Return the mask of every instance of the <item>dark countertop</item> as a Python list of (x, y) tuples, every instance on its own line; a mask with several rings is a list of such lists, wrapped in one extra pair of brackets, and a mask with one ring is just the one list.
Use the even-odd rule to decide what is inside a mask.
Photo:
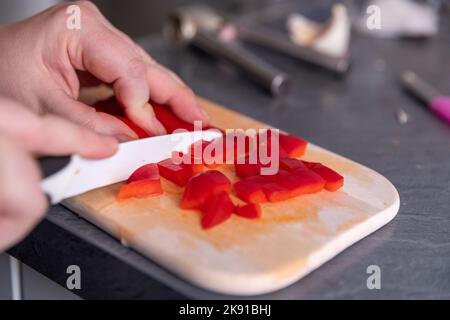
[[(398, 298), (450, 298), (450, 128), (401, 91), (398, 84), (398, 74), (405, 69), (412, 69), (450, 95), (450, 17), (448, 13), (442, 20), (439, 37), (426, 41), (384, 40), (365, 38), (354, 34), (351, 49), (354, 60), (351, 72), (345, 79), (338, 79), (314, 68), (304, 66), (288, 58), (261, 51), (257, 52), (291, 74), (295, 84), (291, 94), (283, 99), (274, 100), (230, 69), (196, 53), (168, 49), (158, 37), (144, 39), (141, 44), (160, 62), (174, 69), (200, 95), (289, 132), (305, 137), (312, 142), (370, 167), (384, 175), (397, 187), (401, 198), (401, 208), (396, 218), (386, 226), (352, 246), (300, 281), (283, 290), (260, 297), (277, 299)], [(25, 241), (10, 252), (35, 269), (59, 283), (65, 286), (67, 265), (78, 264), (82, 271), (82, 289), (76, 293), (85, 298), (228, 298), (198, 288), (180, 279), (137, 253), (122, 246), (114, 239), (61, 206), (50, 208), (48, 216)], [(381, 290), (368, 290), (366, 286), (366, 270), (369, 265), (378, 265), (381, 269)], [(395, 111), (402, 108), (411, 118), (404, 126), (396, 122)]]

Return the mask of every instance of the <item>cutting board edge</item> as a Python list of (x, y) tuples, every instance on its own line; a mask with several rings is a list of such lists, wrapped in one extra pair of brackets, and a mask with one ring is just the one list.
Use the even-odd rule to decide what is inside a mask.
[[(309, 274), (351, 246), (387, 224), (395, 217), (398, 212), (400, 204), (400, 200), (398, 196), (396, 201), (382, 211), (374, 215), (365, 221), (353, 227), (341, 234), (331, 242), (327, 243), (311, 257), (303, 265), (300, 273), (295, 273), (281, 281), (279, 276), (275, 278), (267, 275), (267, 272), (240, 275), (235, 273), (214, 272), (214, 270), (197, 267), (193, 268), (180, 259), (174, 262), (174, 257), (155, 254), (156, 250), (143, 247), (138, 244), (132, 244), (130, 247), (146, 257), (152, 259), (175, 275), (204, 289), (223, 294), (242, 296), (251, 296), (267, 294), (284, 288), (296, 282)], [(131, 243), (125, 244), (116, 229), (106, 222), (106, 219), (98, 219), (87, 212), (75, 206), (70, 201), (63, 204), (71, 210), (76, 210), (83, 218), (100, 227), (124, 245), (128, 247)], [(170, 259), (170, 263), (166, 261)]]

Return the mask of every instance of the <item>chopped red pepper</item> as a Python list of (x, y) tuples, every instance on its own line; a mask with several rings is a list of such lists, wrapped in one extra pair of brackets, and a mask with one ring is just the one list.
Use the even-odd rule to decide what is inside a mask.
[(180, 186), (185, 186), (188, 182), (191, 177), (196, 174), (202, 171), (203, 169), (202, 165), (191, 163), (193, 164), (184, 164), (186, 163), (175, 164), (171, 158), (162, 161), (158, 163), (159, 172), (161, 176), (170, 181), (171, 181)]
[(245, 178), (254, 176), (262, 174), (261, 173), (261, 168), (264, 167), (260, 164), (250, 164), (246, 163), (244, 164), (235, 164), (235, 167), (236, 175), (241, 178)]
[(323, 189), (325, 182), (319, 175), (308, 169), (298, 169), (289, 174), (281, 173), (274, 176), (270, 177), (270, 183), (264, 185), (264, 191), (269, 201), (274, 202), (286, 200), (303, 194), (307, 194), (319, 192)]
[(210, 196), (205, 203), (203, 207), (202, 211), (204, 215), (201, 222), (203, 229), (209, 229), (222, 223), (231, 217), (235, 207), (229, 196), (229, 194), (225, 191), (220, 192), (220, 193)]
[(344, 177), (335, 171), (324, 165), (320, 163), (316, 163), (303, 161), (304, 164), (311, 170), (322, 177), (326, 182), (325, 187), (326, 190), (331, 191), (336, 191), (342, 187), (344, 183)]
[(294, 171), (294, 170), (302, 168), (306, 168), (306, 166), (303, 162), (303, 161), (293, 158), (283, 158), (285, 159), (280, 159), (280, 168), (289, 171)]
[(131, 198), (141, 198), (153, 195), (158, 195), (163, 193), (161, 186), (160, 180), (149, 179), (140, 180), (136, 181), (126, 184), (122, 185), (117, 196), (117, 200), (123, 200)]
[(243, 206), (236, 207), (235, 209), (235, 213), (240, 216), (243, 217), (250, 219), (256, 219), (260, 218), (262, 214), (261, 211), (260, 205), (251, 203), (252, 204), (247, 204)]
[(157, 165), (155, 164), (148, 164), (143, 166), (142, 166), (133, 172), (128, 179), (126, 184), (122, 185), (119, 191), (117, 198), (118, 200), (122, 200), (135, 197), (140, 198), (152, 195), (162, 194), (163, 192), (160, 181), (160, 177)]
[(218, 171), (214, 170), (210, 170), (203, 173), (200, 173), (194, 176), (189, 180), (182, 198), (180, 205), (181, 208), (186, 209), (202, 209), (202, 207), (205, 203), (208, 197), (215, 195), (223, 191), (230, 192), (231, 184), (229, 179), (222, 173)]
[(254, 176), (239, 181), (234, 184), (234, 190), (236, 193), (237, 197), (246, 202), (251, 203), (257, 203), (268, 202), (264, 191), (263, 185), (267, 183), (266, 179), (260, 176)]
[(202, 140), (194, 143), (190, 146), (190, 150), (191, 160), (193, 163), (202, 164), (209, 168), (213, 169), (223, 164), (222, 158), (223, 158), (222, 152), (222, 148), (217, 147), (214, 145), (215, 141), (208, 141)]
[(307, 146), (307, 142), (304, 140), (292, 135), (283, 134), (279, 134), (279, 139), (280, 147), (284, 149), (287, 153), (289, 157), (299, 157), (303, 155), (304, 155)]
[(147, 164), (142, 166), (133, 172), (130, 176), (127, 181), (127, 183), (130, 183), (136, 181), (148, 179), (155, 180), (160, 180), (160, 177), (158, 167), (156, 164)]

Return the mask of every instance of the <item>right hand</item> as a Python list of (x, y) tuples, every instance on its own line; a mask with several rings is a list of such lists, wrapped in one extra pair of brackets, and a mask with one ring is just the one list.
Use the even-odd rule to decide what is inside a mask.
[(50, 115), (39, 117), (24, 107), (11, 101), (0, 98), (0, 251), (13, 245), (22, 239), (44, 216), (47, 206), (47, 200), (41, 189), (41, 174), (34, 160), (34, 156), (45, 155), (65, 155), (75, 153), (87, 158), (103, 158), (113, 155), (117, 149), (117, 142), (114, 138), (100, 135), (86, 128), (72, 123), (67, 120)]

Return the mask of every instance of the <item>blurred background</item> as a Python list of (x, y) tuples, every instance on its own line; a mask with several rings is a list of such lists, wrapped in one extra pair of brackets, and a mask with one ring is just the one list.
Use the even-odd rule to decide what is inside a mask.
[[(202, 3), (219, 9), (237, 13), (248, 11), (276, 2), (281, 2), (278, 0), (227, 0), (223, 1), (205, 0), (201, 1), (191, 0), (171, 0), (159, 1), (137, 0), (94, 0), (93, 2), (97, 4), (105, 16), (106, 16), (119, 28), (131, 36), (139, 36), (151, 33), (159, 32), (165, 19), (171, 10), (177, 6), (195, 3), (196, 4)], [(0, 0), (0, 23), (6, 23), (22, 19), (43, 9), (49, 6), (64, 1), (56, 0)]]

